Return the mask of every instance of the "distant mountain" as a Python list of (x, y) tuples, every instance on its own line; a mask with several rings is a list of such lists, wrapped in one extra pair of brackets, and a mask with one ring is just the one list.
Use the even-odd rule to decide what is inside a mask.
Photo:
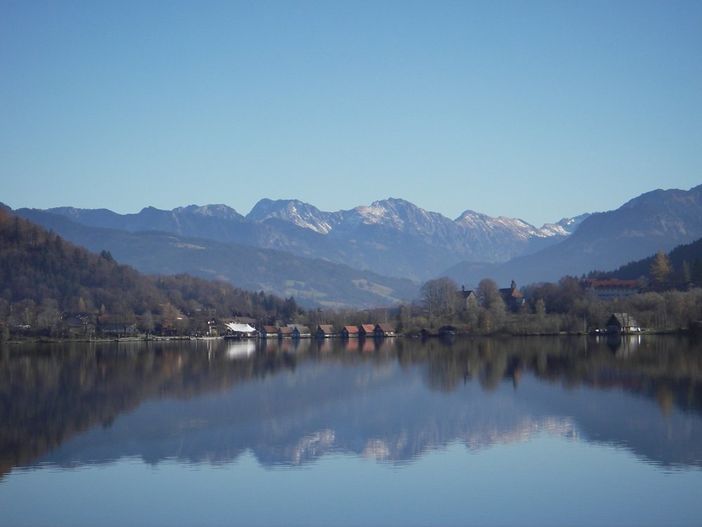
[(505, 263), (489, 265), (464, 262), (449, 268), (443, 273), (462, 283), (473, 285), (484, 277), (491, 277), (501, 283), (508, 283), (513, 279), (522, 284), (541, 281), (554, 281), (565, 275), (581, 275), (595, 270), (604, 271), (612, 270), (631, 261), (649, 256), (660, 250), (669, 250), (678, 245), (692, 242), (702, 237), (702, 184), (689, 190), (655, 190), (633, 199), (616, 210), (593, 214), (584, 219), (572, 235), (553, 245), (535, 253), (515, 258)]
[(336, 214), (321, 211), (313, 206), (297, 200), (279, 200), (261, 199), (254, 207), (246, 217), (246, 220), (257, 223), (260, 223), (270, 219), (276, 219), (293, 224), (301, 228), (306, 229), (322, 234), (328, 234), (338, 222), (339, 218)]
[(501, 262), (518, 255), (528, 254), (559, 241), (570, 235), (585, 217), (570, 218), (538, 228), (521, 220), (502, 217), (495, 218), (468, 210), (454, 221), (438, 213), (424, 210), (405, 200), (391, 198), (345, 211), (326, 212), (298, 200), (260, 200), (245, 218), (226, 205), (188, 206), (167, 211), (148, 207), (136, 214), (121, 215), (104, 209), (55, 208), (47, 211), (86, 225), (134, 232), (155, 230), (179, 235), (286, 251), (301, 256), (319, 258), (386, 275), (421, 280), (434, 276), (451, 264), (466, 260), (484, 262)]
[[(244, 289), (269, 292), (288, 297), (293, 296), (299, 303), (310, 306), (349, 307), (370, 307), (390, 304), (403, 300), (410, 300), (417, 295), (417, 286), (410, 280), (384, 277), (368, 271), (362, 271), (324, 260), (306, 258), (278, 251), (177, 235), (156, 231), (130, 231), (89, 226), (72, 221), (67, 214), (60, 215), (33, 209), (19, 209), (17, 214), (56, 232), (68, 240), (94, 251), (108, 250), (120, 262), (131, 265), (143, 273), (154, 274), (167, 274), (186, 273), (203, 278), (224, 280)], [(157, 216), (164, 219), (169, 216), (158, 211)]]

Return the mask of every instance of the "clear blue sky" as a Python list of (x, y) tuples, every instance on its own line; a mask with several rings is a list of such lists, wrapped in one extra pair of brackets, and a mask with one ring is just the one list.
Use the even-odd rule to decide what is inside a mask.
[(299, 198), (326, 210), (349, 208), (393, 195), (454, 217), (467, 208), (490, 214), (516, 216), (536, 224), (581, 212), (612, 209), (635, 195), (657, 188), (688, 188), (702, 183), (702, 1), (406, 2), (264, 2), (169, 2), (165, 1), (43, 2), (1, 0), (0, 9), (0, 200), (13, 207), (73, 205), (131, 212), (150, 204), (164, 209), (191, 203), (225, 203), (246, 214), (259, 198)]

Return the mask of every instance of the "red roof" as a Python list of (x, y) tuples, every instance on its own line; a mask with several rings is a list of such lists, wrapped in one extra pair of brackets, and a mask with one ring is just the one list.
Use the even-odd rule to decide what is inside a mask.
[(346, 325), (348, 326), (344, 326), (344, 328), (347, 332), (348, 333), (354, 333), (354, 334), (359, 332), (359, 328), (356, 326), (350, 325)]
[(371, 324), (364, 324), (359, 327), (366, 333), (373, 333), (375, 328), (375, 325)]
[(636, 280), (610, 279), (593, 279), (586, 281), (586, 285), (593, 288), (597, 289), (604, 288), (614, 288), (637, 289), (639, 288), (639, 282)]

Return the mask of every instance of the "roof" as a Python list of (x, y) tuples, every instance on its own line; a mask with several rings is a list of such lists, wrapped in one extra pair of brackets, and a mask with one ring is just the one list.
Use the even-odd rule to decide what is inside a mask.
[(620, 327), (638, 327), (639, 325), (637, 321), (633, 317), (627, 313), (613, 313), (608, 321), (608, 326), (613, 318)]
[(512, 298), (515, 299), (519, 299), (523, 297), (523, 295), (518, 289), (514, 288), (502, 288), (498, 290), (505, 300), (506, 299)]
[(361, 324), (363, 325), (359, 326), (359, 331), (361, 328), (364, 332), (368, 333), (372, 333), (375, 329), (375, 325), (371, 324)]
[(293, 330), (293, 331), (296, 330), (300, 333), (303, 334), (309, 334), (310, 332), (309, 328), (307, 326), (299, 325), (294, 325)]
[(640, 286), (637, 280), (609, 279), (593, 279), (585, 281), (585, 286), (597, 289), (604, 288), (638, 289)]
[(326, 334), (330, 334), (334, 333), (334, 330), (333, 325), (318, 325), (318, 331), (320, 331), (320, 330)]
[(345, 330), (349, 333), (357, 333), (359, 332), (359, 328), (358, 326), (350, 325), (346, 325), (348, 326), (344, 326), (344, 330)]
[(236, 323), (253, 325), (257, 323), (256, 319), (249, 317), (242, 316), (238, 316), (233, 318), (233, 322)]
[(229, 322), (231, 323), (226, 323), (226, 328), (232, 332), (241, 333), (253, 333), (257, 330), (253, 327), (248, 324), (233, 323)]
[(284, 335), (288, 335), (292, 333), (293, 329), (294, 328), (288, 327), (279, 327), (278, 330), (279, 334)]
[(278, 328), (274, 326), (268, 325), (264, 325), (263, 327), (263, 331), (264, 331), (267, 333), (276, 333), (278, 332)]
[(380, 323), (376, 325), (379, 329), (385, 333), (394, 333), (396, 329), (394, 325), (386, 323)]

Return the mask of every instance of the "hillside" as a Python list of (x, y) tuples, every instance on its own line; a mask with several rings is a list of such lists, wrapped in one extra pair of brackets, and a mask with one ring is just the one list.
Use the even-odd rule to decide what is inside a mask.
[(545, 281), (554, 281), (565, 275), (579, 276), (593, 270), (610, 271), (633, 260), (644, 258), (661, 250), (667, 251), (681, 244), (689, 243), (702, 237), (702, 185), (688, 190), (658, 190), (647, 193), (631, 200), (616, 210), (589, 215), (571, 236), (556, 244), (530, 255), (522, 256), (501, 264), (479, 264), (464, 262), (449, 268), (444, 273), (461, 283), (476, 284), (481, 278), (490, 277), (501, 283), (508, 283), (513, 279), (522, 284)]
[(248, 290), (261, 290), (287, 297), (292, 296), (303, 305), (334, 307), (370, 307), (384, 305), (414, 298), (417, 293), (417, 286), (408, 280), (384, 277), (371, 272), (355, 270), (347, 266), (319, 259), (305, 258), (274, 250), (260, 249), (242, 245), (174, 235), (156, 231), (132, 232), (86, 226), (72, 221), (65, 217), (36, 210), (22, 209), (19, 214), (56, 232), (72, 242), (97, 252), (107, 249), (119, 261), (134, 266), (137, 270), (149, 274), (165, 274), (186, 273), (203, 278), (223, 280)]
[[(682, 285), (689, 282), (697, 284), (702, 284), (702, 238), (690, 244), (680, 245), (668, 253), (672, 269), (671, 282)], [(652, 255), (646, 258), (623, 265), (614, 271), (603, 273), (592, 273), (605, 278), (634, 279), (642, 278), (650, 278), (650, 271), (655, 255)]]
[(188, 276), (146, 277), (127, 265), (119, 265), (107, 251), (97, 255), (66, 241), (59, 236), (0, 209), (0, 319), (14, 326), (26, 325), (50, 329), (57, 323), (62, 313), (84, 313), (97, 317), (105, 323), (139, 323), (147, 329), (158, 324), (168, 326), (206, 323), (208, 317), (242, 314), (259, 318), (291, 317), (298, 311), (294, 301), (241, 290), (222, 282), (208, 281)]

